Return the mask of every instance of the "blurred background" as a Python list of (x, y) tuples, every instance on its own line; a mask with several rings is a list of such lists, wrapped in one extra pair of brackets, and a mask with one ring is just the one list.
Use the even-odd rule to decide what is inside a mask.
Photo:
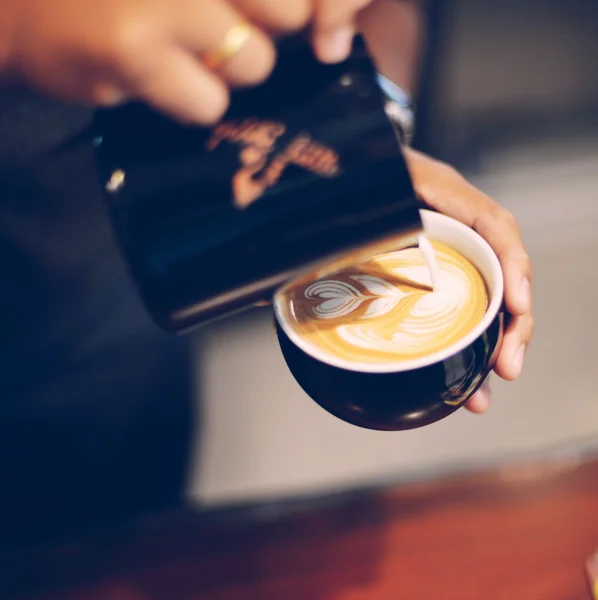
[(594, 337), (598, 326), (593, 308), (598, 286), (594, 259), (598, 251), (598, 67), (598, 4), (593, 0), (503, 0), (445, 0), (431, 4), (429, 46), (420, 105), (418, 147), (451, 163), (518, 217), (534, 266), (536, 333), (521, 381), (510, 384), (494, 381), (495, 406), (487, 416), (477, 417), (461, 411), (442, 422), (418, 431), (402, 433), (367, 432), (345, 424), (326, 414), (302, 392), (289, 373), (278, 348), (269, 310), (254, 312), (213, 325), (196, 336), (197, 398), (201, 405), (202, 436), (195, 445), (187, 490), (188, 497), (199, 507), (298, 495), (312, 495), (377, 483), (425, 477), (548, 452), (561, 447), (598, 447), (598, 400), (594, 377), (598, 348)]
[[(66, 584), (81, 565), (101, 583), (106, 579), (102, 565), (128, 543), (139, 545), (139, 562), (131, 561), (133, 572), (149, 555), (149, 580), (158, 595), (136, 594), (127, 588), (93, 594), (75, 593), (67, 598), (121, 600), (198, 598), (193, 548), (204, 555), (205, 597), (211, 598), (291, 598), (274, 585), (266, 596), (259, 580), (269, 568), (278, 578), (279, 559), (292, 544), (304, 545), (304, 554), (289, 554), (288, 586), (299, 562), (307, 575), (343, 546), (342, 530), (354, 522), (356, 514), (336, 510), (313, 522), (310, 537), (301, 528), (251, 537), (210, 537), (203, 525), (221, 524), (210, 510), (257, 503), (257, 517), (276, 513), (276, 500), (319, 497), (376, 486), (437, 479), (446, 475), (547, 456), (584, 453), (598, 455), (598, 394), (595, 388), (598, 322), (594, 307), (598, 289), (598, 77), (598, 3), (594, 0), (421, 0), (429, 8), (427, 42), (418, 105), (417, 147), (452, 164), (517, 216), (534, 266), (536, 333), (521, 380), (508, 384), (494, 379), (494, 407), (482, 418), (462, 410), (433, 426), (409, 432), (383, 433), (357, 429), (330, 416), (305, 395), (286, 368), (275, 336), (270, 308), (256, 310), (212, 324), (193, 335), (193, 406), (188, 402), (185, 342), (161, 334), (147, 321), (113, 240), (95, 173), (91, 144), (86, 157), (66, 143), (55, 162), (45, 162), (19, 183), (21, 199), (38, 198), (43, 207), (30, 215), (28, 202), (0, 201), (0, 209), (34, 224), (27, 242), (36, 251), (44, 286), (27, 288), (27, 261), (3, 260), (14, 272), (15, 289), (25, 282), (25, 318), (3, 321), (0, 341), (9, 357), (30, 339), (38, 342), (21, 372), (1, 362), (0, 385), (15, 380), (24, 393), (0, 404), (0, 593), (12, 573), (19, 593), (42, 572), (53, 582), (60, 560)], [(393, 555), (385, 541), (355, 550), (354, 563), (377, 563), (367, 578), (376, 582), (379, 563), (394, 577), (397, 565), (427, 580), (429, 548), (450, 559), (455, 541), (467, 543), (473, 555), (497, 537), (491, 513), (484, 529), (448, 490), (452, 510), (439, 509), (457, 530), (445, 529), (444, 546), (435, 542), (438, 525), (423, 508), (414, 536), (420, 552), (415, 570), (401, 560), (403, 530), (397, 528)], [(46, 130), (53, 146), (57, 134), (43, 115), (44, 109), (76, 132), (85, 131), (93, 112), (30, 98), (28, 111), (6, 111), (0, 94), (0, 124), (8, 125), (0, 142), (0, 167), (30, 153), (9, 120), (21, 120), (34, 135)], [(592, 530), (581, 546), (575, 536), (595, 520), (596, 492), (592, 487), (587, 504), (550, 504), (545, 512), (546, 523), (558, 512), (574, 517), (563, 522), (560, 539), (545, 547), (559, 552), (569, 538), (575, 577), (596, 539)], [(172, 508), (179, 509), (180, 478), (193, 520), (201, 526), (187, 535), (187, 521), (172, 538), (183, 539), (177, 554), (154, 540), (155, 555), (140, 532), (156, 533), (158, 520), (169, 528)], [(92, 548), (82, 559), (82, 545), (70, 544), (41, 556), (12, 551), (45, 537), (58, 538), (99, 522), (101, 533), (86, 537)], [(418, 500), (402, 503), (391, 500), (366, 502), (364, 531), (377, 519), (411, 519)], [(258, 581), (255, 595), (243, 596), (241, 591), (213, 595), (218, 577), (228, 585), (234, 571), (241, 582)], [(511, 521), (516, 531), (528, 523), (536, 526), (537, 544), (544, 545), (545, 525), (529, 518), (536, 506)], [(115, 522), (127, 522), (111, 547), (101, 535)], [(161, 588), (152, 578), (155, 564), (169, 562), (163, 569), (171, 579)], [(493, 490), (481, 499), (496, 502), (499, 514), (509, 497)], [(321, 555), (311, 554), (326, 526), (331, 540)], [(484, 563), (480, 578), (508, 579)], [(575, 523), (576, 509), (587, 507), (590, 521)], [(230, 568), (226, 553), (240, 549), (239, 564)], [(511, 534), (503, 538), (504, 556), (511, 557)], [(552, 570), (539, 559), (536, 580)], [(111, 569), (120, 585), (122, 572), (118, 564)], [(298, 596), (328, 600), (330, 593)], [(179, 585), (179, 567), (191, 574)], [(418, 545), (420, 531), (429, 525), (428, 536)], [(535, 552), (529, 551), (514, 563), (524, 563)], [(457, 541), (463, 522), (471, 528)], [(223, 567), (210, 562), (219, 551)], [(192, 444), (190, 462), (186, 463), (188, 438)], [(63, 337), (67, 352), (55, 352)], [(524, 598), (548, 600), (542, 592)], [(265, 554), (253, 553), (266, 540)], [(175, 595), (187, 585), (194, 593)], [(598, 479), (581, 475), (582, 484)]]

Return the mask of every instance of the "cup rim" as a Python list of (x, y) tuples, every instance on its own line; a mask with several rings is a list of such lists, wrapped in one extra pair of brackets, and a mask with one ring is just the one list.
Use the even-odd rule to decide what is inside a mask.
[(504, 287), (504, 280), (500, 263), (498, 258), (488, 243), (475, 231), (461, 222), (440, 213), (425, 209), (420, 210), (425, 229), (426, 224), (436, 221), (458, 232), (460, 237), (466, 237), (478, 247), (484, 254), (489, 263), (492, 282), (485, 281), (488, 286), (492, 283), (492, 291), (489, 306), (483, 318), (469, 333), (447, 348), (419, 358), (382, 364), (353, 362), (334, 357), (325, 352), (315, 345), (307, 341), (295, 332), (284, 317), (281, 308), (281, 298), (284, 287), (275, 294), (273, 305), (275, 317), (285, 335), (300, 349), (310, 357), (321, 362), (343, 370), (364, 373), (396, 373), (410, 371), (430, 366), (441, 362), (457, 354), (474, 342), (489, 328), (499, 312), (503, 303)]

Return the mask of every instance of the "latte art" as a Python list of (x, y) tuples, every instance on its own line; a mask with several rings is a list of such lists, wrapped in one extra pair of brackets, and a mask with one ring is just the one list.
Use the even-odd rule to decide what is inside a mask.
[(386, 363), (416, 359), (447, 348), (469, 333), (482, 319), (488, 307), (488, 292), (482, 276), (468, 260), (447, 246), (432, 242), (437, 264), (435, 290), (431, 287), (430, 272), (418, 248), (412, 248), (379, 256), (365, 264), (312, 283), (292, 288), (287, 291), (285, 300), (290, 303), (289, 312), (293, 319), (292, 328), (308, 342), (336, 358), (359, 363)]

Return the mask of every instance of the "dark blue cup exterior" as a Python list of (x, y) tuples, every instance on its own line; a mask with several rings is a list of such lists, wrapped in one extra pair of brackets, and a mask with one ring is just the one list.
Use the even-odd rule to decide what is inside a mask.
[(389, 431), (407, 430), (429, 425), (450, 415), (460, 408), (479, 388), (492, 370), (496, 351), (501, 342), (503, 315), (499, 313), (488, 328), (472, 343), (447, 359), (416, 370), (391, 373), (365, 373), (341, 369), (319, 361), (296, 346), (276, 322), (276, 330), (285, 361), (296, 380), (307, 394), (324, 409), (333, 415), (351, 424), (364, 428)]

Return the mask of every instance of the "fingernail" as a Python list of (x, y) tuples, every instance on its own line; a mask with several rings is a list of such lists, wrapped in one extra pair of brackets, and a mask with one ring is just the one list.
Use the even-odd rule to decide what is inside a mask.
[(492, 397), (490, 392), (481, 387), (472, 398), (468, 401), (467, 406), (470, 411), (476, 414), (482, 414), (486, 412), (490, 409), (492, 402)]
[(102, 106), (109, 108), (110, 107), (115, 107), (125, 103), (127, 99), (126, 95), (120, 91), (115, 89), (110, 89), (105, 91), (104, 91), (100, 98), (98, 103)]
[(491, 405), (491, 394), (482, 388), (478, 393), (477, 402), (476, 401), (477, 407), (478, 412), (483, 413), (488, 411)]
[(525, 356), (526, 349), (526, 345), (522, 344), (518, 349), (515, 354), (513, 360), (513, 366), (516, 372), (517, 378), (521, 373), (523, 369), (523, 364)]
[(531, 286), (529, 279), (526, 276), (522, 281), (520, 285), (520, 300), (523, 308), (525, 312), (529, 309)]
[(328, 63), (337, 63), (347, 59), (351, 51), (354, 35), (354, 29), (347, 28), (334, 31), (330, 33), (320, 34), (317, 39), (317, 53), (321, 61)]

